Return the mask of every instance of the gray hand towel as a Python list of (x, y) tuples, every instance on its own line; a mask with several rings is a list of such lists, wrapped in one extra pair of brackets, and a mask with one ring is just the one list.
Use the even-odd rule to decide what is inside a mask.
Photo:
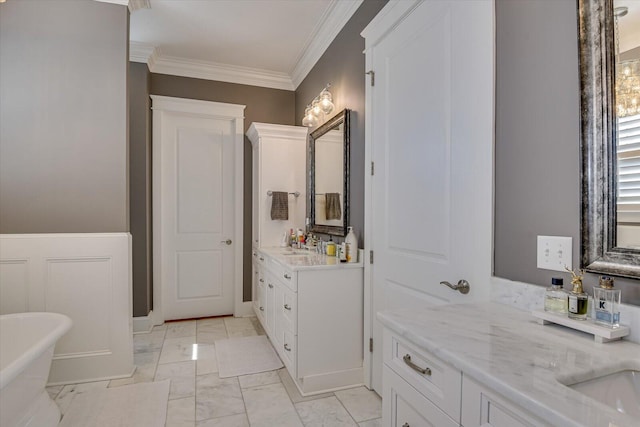
[(340, 193), (326, 193), (325, 197), (326, 199), (325, 207), (326, 211), (326, 220), (341, 220), (341, 210)]
[(272, 193), (271, 218), (273, 220), (288, 220), (288, 192), (274, 191)]

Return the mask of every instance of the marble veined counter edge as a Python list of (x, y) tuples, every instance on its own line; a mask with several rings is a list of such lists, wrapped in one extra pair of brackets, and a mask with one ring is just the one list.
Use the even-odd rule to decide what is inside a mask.
[(595, 377), (594, 373), (610, 371), (612, 366), (623, 366), (627, 361), (640, 361), (640, 345), (622, 340), (605, 344), (595, 344), (592, 336), (555, 325), (547, 326), (539, 325), (529, 313), (503, 304), (489, 302), (483, 303), (442, 305), (420, 310), (411, 309), (387, 310), (376, 314), (384, 326), (451, 365), (552, 425), (608, 427), (613, 424), (620, 427), (638, 425), (638, 421), (576, 391), (558, 382), (556, 377)]
[(283, 255), (289, 250), (279, 247), (264, 247), (256, 250), (260, 251), (285, 267), (295, 271), (314, 270), (337, 269), (344, 269), (363, 268), (363, 251), (359, 249), (359, 258), (357, 263), (351, 263), (341, 262), (338, 258), (304, 250), (296, 250), (293, 255)]

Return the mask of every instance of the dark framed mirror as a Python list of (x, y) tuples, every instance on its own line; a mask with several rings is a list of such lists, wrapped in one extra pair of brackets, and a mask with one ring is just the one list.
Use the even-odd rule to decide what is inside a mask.
[(346, 109), (336, 115), (310, 134), (308, 148), (309, 167), (308, 186), (309, 230), (313, 232), (339, 236), (346, 236), (349, 219), (349, 173), (350, 151), (350, 110)]
[[(621, 53), (617, 51), (614, 6), (614, 0), (579, 0), (578, 5), (581, 112), (581, 183), (582, 187), (581, 216), (581, 267), (590, 272), (640, 279), (640, 240), (622, 238), (622, 233), (628, 233), (627, 226), (640, 227), (640, 221), (627, 222), (633, 209), (633, 203), (625, 204), (618, 191), (628, 185), (619, 173), (624, 167), (620, 138), (622, 134), (619, 126), (623, 121), (616, 105), (622, 98), (621, 94), (616, 95), (616, 84), (620, 84)], [(640, 148), (636, 155), (640, 158)]]

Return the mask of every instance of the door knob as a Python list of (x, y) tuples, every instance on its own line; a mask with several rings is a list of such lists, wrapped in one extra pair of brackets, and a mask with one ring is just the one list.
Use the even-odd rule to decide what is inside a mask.
[(228, 240), (222, 240), (221, 243), (225, 243), (226, 245), (230, 245), (232, 244), (232, 240), (230, 239), (226, 239)]
[(459, 291), (460, 293), (465, 294), (469, 293), (470, 289), (470, 285), (468, 281), (462, 279), (461, 278), (456, 285), (452, 285), (452, 284), (446, 281), (442, 281), (439, 283), (449, 287), (455, 291)]

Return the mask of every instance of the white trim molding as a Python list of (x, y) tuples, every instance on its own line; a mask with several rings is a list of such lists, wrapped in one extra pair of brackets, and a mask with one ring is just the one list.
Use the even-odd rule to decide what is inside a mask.
[[(137, 41), (130, 41), (130, 61), (134, 62), (147, 63), (150, 71), (154, 73), (171, 75), (263, 87), (292, 91), (296, 89), (308, 74), (338, 34), (360, 6), (364, 0), (332, 0), (330, 5), (322, 16), (301, 52), (292, 70), (288, 73), (207, 61), (191, 59), (163, 54), (160, 47)], [(131, 11), (139, 9), (139, 5), (150, 0), (97, 0), (129, 5)]]
[(119, 5), (128, 6), (129, 12), (132, 13), (138, 10), (143, 9), (151, 9), (150, 0), (95, 0), (97, 1), (107, 3), (115, 4)]
[(149, 64), (150, 71), (156, 73), (211, 80), (233, 83), (287, 90), (294, 90), (295, 88), (290, 77), (285, 73), (278, 72), (255, 68), (238, 66), (207, 61), (196, 60), (164, 55), (159, 51), (154, 64)]
[(363, 2), (363, 0), (332, 0), (331, 4), (321, 18), (321, 19), (302, 51), (294, 67), (290, 73), (294, 88), (298, 87), (339, 33)]

